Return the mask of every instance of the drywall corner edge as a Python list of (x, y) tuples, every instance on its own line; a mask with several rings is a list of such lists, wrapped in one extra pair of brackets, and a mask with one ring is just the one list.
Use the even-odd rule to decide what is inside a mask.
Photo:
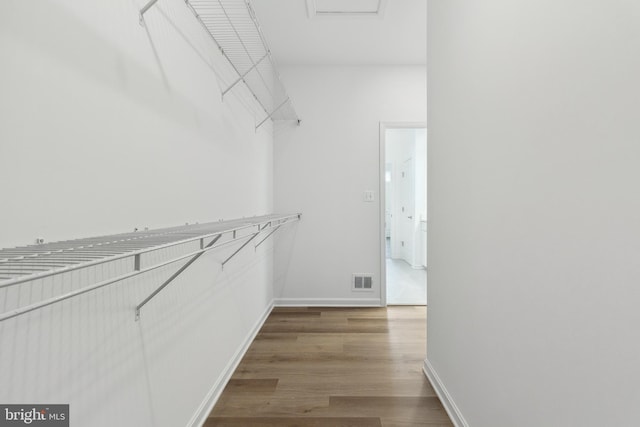
[(273, 309), (274, 305), (273, 299), (246, 337), (241, 347), (236, 352), (233, 357), (229, 362), (222, 375), (217, 380), (209, 391), (189, 422), (187, 423), (186, 427), (202, 427), (206, 421), (210, 413), (220, 397), (225, 387), (260, 330)]
[(455, 427), (469, 427), (469, 426), (461, 412), (455, 403), (433, 367), (427, 358), (425, 358), (423, 366), (423, 371), (434, 389), (445, 409)]

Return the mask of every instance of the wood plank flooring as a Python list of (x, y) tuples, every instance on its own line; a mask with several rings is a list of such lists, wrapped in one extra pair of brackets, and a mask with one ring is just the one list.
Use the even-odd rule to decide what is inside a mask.
[(445, 411), (422, 371), (426, 345), (426, 307), (398, 306), (385, 308), (274, 308), (208, 418), (205, 427), (254, 427), (381, 427), (452, 426)]

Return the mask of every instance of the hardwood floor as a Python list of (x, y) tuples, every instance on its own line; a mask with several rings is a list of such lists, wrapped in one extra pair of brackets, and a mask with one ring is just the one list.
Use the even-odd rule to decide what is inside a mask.
[(261, 329), (208, 418), (205, 427), (243, 426), (284, 427), (374, 427), (452, 426), (445, 411), (422, 371), (426, 345), (426, 307), (398, 306), (385, 308), (275, 308)]

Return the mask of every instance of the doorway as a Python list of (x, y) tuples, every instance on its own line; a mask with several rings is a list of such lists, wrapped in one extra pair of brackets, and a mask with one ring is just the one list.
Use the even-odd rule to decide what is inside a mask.
[(426, 237), (427, 228), (426, 207), (426, 127), (424, 123), (381, 123), (380, 130), (381, 190), (381, 275), (383, 282), (383, 300), (386, 305), (427, 305), (427, 276), (426, 272), (427, 260)]

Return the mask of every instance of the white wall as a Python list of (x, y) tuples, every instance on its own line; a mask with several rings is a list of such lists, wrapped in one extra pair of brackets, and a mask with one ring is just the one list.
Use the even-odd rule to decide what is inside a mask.
[[(263, 214), (272, 211), (272, 124), (253, 131), (258, 114), (241, 86), (222, 103), (217, 73), (230, 80), (224, 60), (182, 1), (163, 0), (148, 12), (145, 27), (138, 25), (138, 10), (145, 1), (109, 0), (85, 2), (53, 0), (34, 3), (15, 0), (0, 3), (0, 181), (3, 185), (0, 215), (0, 247), (29, 244), (39, 235), (49, 241), (154, 227)], [(0, 324), (0, 401), (6, 403), (71, 403), (71, 425), (86, 426), (183, 426), (211, 400), (242, 347), (272, 304), (272, 249), (261, 246), (259, 252), (246, 251), (221, 273), (218, 253), (202, 258), (146, 308), (141, 321), (134, 322), (133, 307), (175, 270), (176, 265)], [(52, 280), (15, 287), (0, 294), (2, 310), (60, 293), (108, 272), (96, 269), (67, 283)], [(114, 265), (111, 275), (124, 266)]]
[(633, 426), (640, 420), (640, 343), (638, 336), (640, 293), (640, 199), (637, 192), (640, 179), (640, 102), (640, 25), (640, 3), (632, 1), (498, 1), (453, 0), (429, 2), (428, 123), (429, 306), (427, 370), (437, 377), (470, 426)]
[(227, 78), (224, 60), (182, 1), (163, 1), (147, 13), (147, 27), (138, 25), (138, 3), (130, 0), (79, 2), (68, 0), (49, 0), (33, 5), (18, 1), (3, 2), (0, 25), (2, 65), (0, 69), (0, 177), (5, 184), (2, 197), (0, 247), (29, 244), (39, 235), (49, 241), (73, 237), (130, 231), (137, 227), (160, 227), (266, 213), (272, 208), (271, 123), (254, 133), (254, 111), (249, 111), (232, 95), (222, 103), (215, 68)]
[[(337, 67), (296, 66), (283, 69), (282, 78), (302, 120), (300, 128), (276, 127), (274, 146), (274, 202), (276, 211), (301, 211), (304, 216), (296, 231), (295, 240), (282, 239), (288, 246), (284, 249), (276, 248), (276, 295), (278, 303), (325, 304), (380, 304), (380, 288), (379, 121), (424, 122), (426, 114), (426, 83), (424, 67), (379, 67), (375, 66)], [(350, 283), (353, 272), (374, 274), (374, 293), (351, 292)], [(374, 190), (376, 197), (373, 203), (363, 202), (364, 190)]]

